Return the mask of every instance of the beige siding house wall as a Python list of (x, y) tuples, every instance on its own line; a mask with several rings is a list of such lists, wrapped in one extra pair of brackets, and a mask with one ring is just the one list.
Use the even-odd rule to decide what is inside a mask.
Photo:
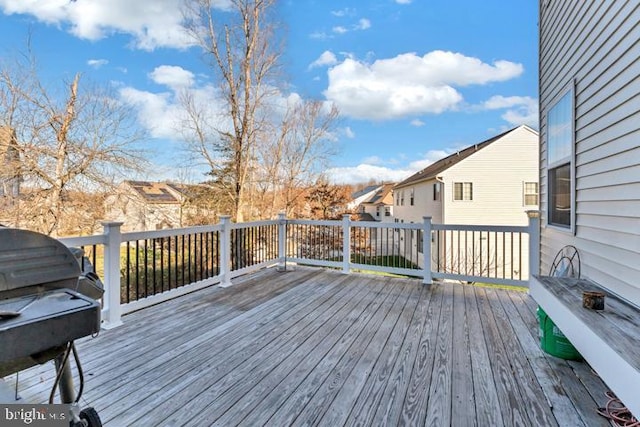
[[(532, 205), (525, 204), (524, 192), (526, 183), (538, 182), (538, 133), (526, 126), (522, 126), (505, 135), (481, 150), (449, 168), (441, 174), (444, 183), (443, 212), (444, 223), (456, 224), (507, 225), (523, 226), (528, 224), (527, 210), (538, 209), (537, 203)], [(454, 186), (456, 182), (463, 183), (468, 182), (472, 183), (472, 201), (454, 200)]]
[[(602, 1), (586, 2), (541, 0), (540, 5), (540, 140), (542, 229), (541, 234), (541, 274), (547, 274), (554, 255), (566, 244), (577, 246), (581, 256), (582, 274), (636, 305), (640, 305), (640, 175), (640, 4), (636, 1)], [(548, 195), (548, 143), (549, 135), (548, 114), (565, 93), (571, 98), (573, 119), (572, 188), (571, 197), (572, 223), (570, 227), (550, 226)]]
[[(538, 135), (536, 131), (526, 126), (520, 126), (491, 139), (470, 147), (439, 161), (397, 185), (394, 190), (394, 217), (404, 222), (422, 223), (424, 216), (431, 216), (434, 223), (482, 225), (527, 225), (527, 210), (538, 209), (538, 204), (525, 204), (525, 183), (537, 183), (539, 173), (538, 160)], [(471, 183), (471, 200), (454, 200), (454, 183)], [(440, 190), (438, 200), (434, 200), (434, 185), (439, 185)], [(414, 205), (409, 204), (409, 193), (414, 190)]]
[[(538, 210), (538, 132), (526, 126), (520, 126), (483, 142), (476, 144), (438, 161), (400, 183), (394, 188), (394, 214), (396, 221), (407, 223), (423, 223), (423, 216), (431, 216), (434, 223), (473, 225), (489, 225), (524, 226), (528, 224), (527, 210)], [(434, 252), (432, 261), (438, 263), (462, 253), (487, 253), (490, 242), (476, 233), (464, 248), (450, 240)], [(505, 277), (528, 277), (529, 272), (526, 263), (521, 263), (518, 256), (506, 256), (495, 260), (497, 264), (503, 264)], [(503, 245), (510, 248), (512, 243), (524, 260), (528, 258), (528, 241), (525, 236), (522, 241), (504, 235)], [(421, 250), (414, 242), (413, 254), (417, 254), (419, 265), (423, 265)], [(530, 190), (531, 186), (535, 189), (525, 197), (525, 188)], [(460, 187), (456, 198), (456, 185)]]
[(412, 190), (414, 193), (414, 205), (410, 206), (409, 198), (405, 195), (405, 202), (402, 206), (394, 202), (394, 217), (408, 223), (422, 223), (424, 216), (431, 216), (434, 223), (443, 223), (442, 192), (440, 190), (440, 196), (434, 201), (434, 184), (441, 188), (442, 184), (435, 179), (430, 179), (425, 181), (417, 182), (413, 184), (402, 188), (398, 188), (393, 192), (397, 193), (393, 200), (397, 200), (397, 194), (403, 191), (409, 196)]

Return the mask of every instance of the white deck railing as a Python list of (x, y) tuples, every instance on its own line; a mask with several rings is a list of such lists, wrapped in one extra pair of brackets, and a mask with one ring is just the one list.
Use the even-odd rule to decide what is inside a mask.
[(108, 328), (120, 325), (122, 315), (210, 285), (230, 286), (234, 277), (270, 266), (285, 268), (293, 263), (338, 268), (348, 275), (352, 270), (378, 272), (421, 277), (426, 285), (434, 279), (443, 279), (527, 286), (530, 268), (539, 266), (539, 225), (537, 215), (530, 212), (528, 227), (433, 224), (427, 216), (421, 224), (368, 222), (351, 221), (348, 214), (338, 221), (318, 221), (286, 219), (283, 214), (276, 220), (236, 224), (222, 216), (220, 224), (177, 229), (122, 233), (120, 222), (103, 222), (104, 234), (60, 239), (66, 246), (82, 246), (105, 284), (105, 295), (103, 299), (103, 327)]

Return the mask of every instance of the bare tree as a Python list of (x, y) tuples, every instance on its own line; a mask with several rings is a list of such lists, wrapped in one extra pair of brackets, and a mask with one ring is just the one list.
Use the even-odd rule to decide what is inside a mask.
[[(114, 178), (120, 174), (141, 169), (144, 163), (140, 152), (134, 148), (141, 136), (133, 120), (134, 116), (128, 108), (116, 100), (107, 88), (81, 86), (81, 76), (77, 73), (71, 81), (65, 84), (64, 92), (60, 93), (44, 84), (38, 75), (35, 59), (30, 55), (24, 55), (12, 64), (0, 63), (0, 125), (16, 135), (11, 144), (18, 153), (20, 179), (24, 185), (13, 215), (16, 225), (29, 227), (48, 234), (57, 234), (65, 217), (73, 217), (68, 210), (78, 208), (72, 199), (79, 192), (106, 192), (113, 184)], [(95, 206), (86, 206), (87, 211)]]
[(261, 108), (274, 89), (274, 78), (278, 67), (279, 47), (271, 15), (275, 0), (228, 0), (229, 10), (214, 9), (217, 4), (214, 0), (185, 0), (184, 23), (186, 31), (203, 51), (206, 59), (220, 82), (219, 90), (224, 102), (223, 114), (219, 117), (208, 117), (205, 111), (190, 96), (186, 96), (184, 104), (187, 108), (186, 128), (190, 131), (189, 141), (193, 150), (201, 154), (209, 165), (214, 184), (226, 191), (233, 203), (232, 217), (239, 222), (244, 220), (244, 206), (250, 169), (254, 161), (253, 157), (263, 119)]
[(318, 219), (326, 219), (335, 218), (340, 212), (344, 212), (346, 204), (348, 200), (348, 187), (329, 184), (325, 177), (321, 177), (310, 191), (306, 198), (311, 205), (311, 209), (314, 217)]
[(258, 188), (272, 190), (267, 192), (271, 199), (270, 208), (271, 217), (277, 212), (284, 211), (288, 215), (292, 214), (297, 202), (307, 193), (307, 189), (317, 181), (326, 169), (330, 157), (335, 154), (334, 131), (338, 118), (338, 109), (334, 106), (327, 106), (321, 101), (300, 101), (289, 106), (279, 125), (279, 129), (265, 136), (258, 148), (257, 153), (259, 167), (256, 172)]

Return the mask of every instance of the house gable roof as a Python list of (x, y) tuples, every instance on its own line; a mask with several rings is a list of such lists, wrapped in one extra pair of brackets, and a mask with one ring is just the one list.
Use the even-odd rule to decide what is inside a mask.
[(531, 130), (531, 129), (524, 125), (509, 130), (479, 143), (470, 146), (433, 163), (424, 169), (418, 172), (396, 185), (395, 188), (405, 187), (423, 181), (434, 179), (441, 173), (496, 141), (508, 134), (521, 127)]
[(178, 204), (181, 202), (171, 193), (167, 183), (158, 182), (136, 181), (125, 181), (141, 198), (147, 202), (152, 203)]
[(391, 192), (395, 184), (384, 184), (377, 191), (362, 203), (373, 204), (393, 204), (393, 200), (391, 194)]
[(351, 198), (354, 200), (367, 194), (368, 193), (372, 192), (381, 187), (380, 185), (370, 185), (360, 190), (353, 193), (352, 192)]

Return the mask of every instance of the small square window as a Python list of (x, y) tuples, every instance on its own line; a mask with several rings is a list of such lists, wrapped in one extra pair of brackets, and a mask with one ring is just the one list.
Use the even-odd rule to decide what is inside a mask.
[(524, 206), (537, 206), (539, 202), (538, 191), (538, 182), (525, 182), (523, 190)]
[(473, 200), (473, 184), (470, 182), (455, 182), (454, 185), (454, 201), (469, 201)]

